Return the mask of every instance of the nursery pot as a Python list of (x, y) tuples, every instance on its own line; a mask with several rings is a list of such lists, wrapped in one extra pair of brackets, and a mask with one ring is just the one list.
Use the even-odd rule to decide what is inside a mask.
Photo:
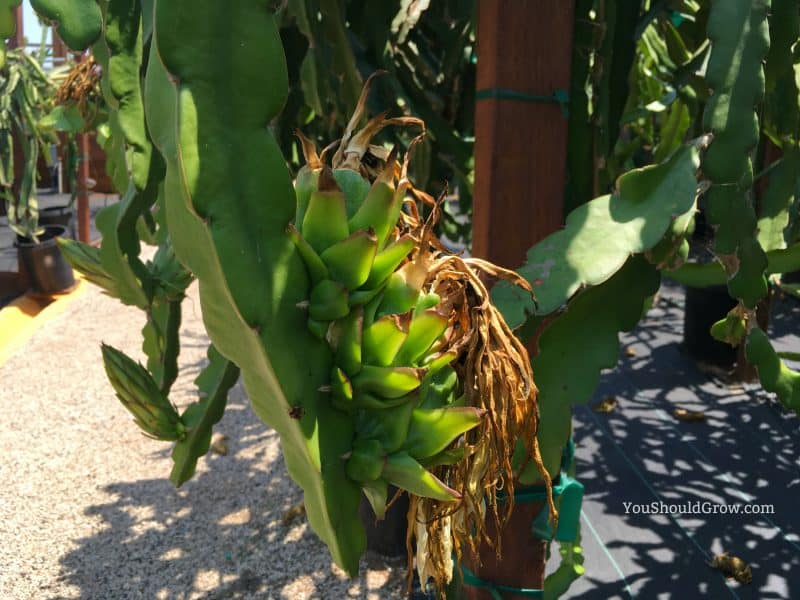
[(783, 283), (789, 283), (793, 284), (800, 283), (800, 271), (795, 271), (783, 274), (781, 278)]
[(730, 310), (736, 306), (736, 301), (731, 298), (725, 285), (715, 285), (703, 288), (686, 287), (684, 330), (684, 347), (687, 353), (692, 359), (724, 367), (732, 367), (736, 361), (737, 353), (735, 348), (712, 337), (710, 331), (712, 325), (725, 317)]
[(38, 223), (43, 226), (54, 225), (59, 225), (68, 228), (73, 215), (72, 209), (68, 206), (54, 206), (45, 208), (39, 210), (38, 219)]
[[(359, 515), (366, 531), (367, 541), (367, 549), (387, 557), (394, 557), (406, 555), (407, 512), (410, 504), (407, 493), (403, 493), (390, 506), (382, 520), (377, 520), (371, 506), (363, 495), (359, 508)], [(397, 491), (397, 487), (389, 486), (388, 497), (391, 501)]]
[(47, 295), (66, 291), (74, 287), (75, 283), (72, 270), (68, 262), (62, 254), (56, 240), (66, 234), (66, 228), (59, 225), (49, 225), (44, 228), (44, 233), (38, 237), (38, 244), (29, 238), (17, 237), (17, 245), (22, 264), (30, 281), (31, 290), (37, 294)]

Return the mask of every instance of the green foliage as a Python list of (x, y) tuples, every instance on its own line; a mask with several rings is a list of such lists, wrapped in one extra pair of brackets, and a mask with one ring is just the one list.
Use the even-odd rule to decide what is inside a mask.
[(708, 33), (712, 48), (707, 68), (706, 79), (713, 92), (704, 112), (704, 126), (714, 137), (702, 160), (703, 173), (712, 183), (707, 199), (709, 223), (715, 227), (715, 251), (730, 275), (728, 285), (732, 296), (739, 298), (751, 309), (768, 292), (764, 272), (767, 266), (767, 258), (755, 235), (757, 220), (750, 191), (754, 179), (750, 153), (759, 140), (759, 124), (754, 108), (763, 98), (765, 85), (763, 65), (769, 46), (767, 18), (768, 0), (734, 0), (713, 3), (708, 22)]
[[(612, 367), (618, 359), (618, 332), (632, 328), (658, 285), (658, 269), (666, 270), (671, 277), (694, 285), (730, 281), (731, 290), (745, 302), (714, 327), (712, 334), (732, 344), (740, 343), (755, 320), (749, 309), (766, 293), (765, 273), (783, 273), (800, 267), (798, 246), (793, 236), (797, 181), (796, 121), (795, 60), (788, 50), (798, 39), (796, 5), (776, 7), (787, 22), (770, 24), (780, 49), (768, 54), (767, 14), (764, 2), (714, 2), (711, 14), (700, 4), (688, 2), (678, 21), (657, 2), (637, 27), (639, 51), (632, 72), (632, 86), (616, 147), (596, 153), (591, 163), (602, 168), (599, 178), (570, 169), (571, 192), (604, 189), (603, 178), (638, 161), (658, 161), (673, 153), (667, 163), (630, 172), (619, 179), (615, 193), (583, 204), (569, 214), (565, 227), (533, 247), (520, 271), (534, 287), (536, 301), (507, 286), (496, 286), (494, 296), (508, 320), (527, 334), (539, 327), (538, 354), (532, 359), (540, 392), (541, 444), (545, 465), (551, 473), (557, 472), (562, 449), (570, 434), (571, 405), (587, 401), (594, 391), (602, 368)], [(611, 43), (582, 22), (575, 22), (578, 47), (573, 64), (581, 69), (572, 85), (572, 106), (579, 110), (570, 121), (571, 146), (568, 159), (574, 165), (586, 165), (592, 147), (605, 140), (602, 121), (613, 100), (603, 88), (605, 74), (596, 60), (609, 52)], [(687, 262), (687, 237), (693, 229), (697, 183), (698, 154), (682, 147), (688, 135), (709, 132), (715, 137), (702, 159), (702, 173), (713, 184), (705, 199), (707, 217), (717, 229), (715, 250), (720, 261), (706, 264)], [(763, 333), (755, 326), (749, 335), (747, 357), (758, 367), (765, 388), (776, 393), (789, 408), (796, 408), (795, 374), (782, 363)], [(763, 59), (767, 56), (767, 104), (765, 134), (783, 146), (784, 155), (768, 169), (769, 183), (755, 213), (752, 197), (753, 173), (750, 157), (760, 134), (755, 109), (764, 93)], [(597, 96), (574, 97), (584, 73), (588, 73), (588, 88)], [(710, 60), (704, 80), (700, 69), (707, 56)], [(593, 59), (587, 63), (582, 53), (587, 47)], [(530, 483), (537, 479), (536, 472), (524, 474)], [(568, 381), (563, 376), (565, 364), (571, 369)], [(585, 200), (567, 195), (576, 205)], [(710, 40), (703, 34), (707, 22)], [(713, 88), (709, 98), (704, 87)]]
[(590, 16), (595, 0), (578, 0), (575, 4), (575, 14), (573, 36), (573, 48), (571, 70), (569, 114), (569, 135), (567, 149), (567, 179), (564, 212), (568, 213), (594, 196), (594, 170), (596, 166), (593, 139), (595, 131), (591, 116), (590, 95), (586, 89), (594, 84), (589, 80), (593, 61), (593, 54), (598, 46), (598, 28)]
[[(692, 287), (707, 287), (715, 285), (723, 285), (728, 281), (728, 276), (722, 264), (718, 262), (711, 262), (701, 263), (692, 261), (684, 263), (676, 268), (665, 271), (665, 275), (676, 282)], [(768, 263), (766, 274), (771, 275), (790, 273), (800, 269), (800, 244), (795, 243), (788, 248), (771, 250), (767, 253)]]
[(567, 157), (568, 180), (565, 203), (565, 213), (597, 196), (608, 193), (619, 176), (632, 168), (663, 161), (686, 141), (687, 136), (699, 136), (700, 128), (696, 126), (699, 114), (699, 101), (706, 93), (698, 73), (709, 49), (704, 30), (704, 12), (695, 0), (672, 2), (650, 2), (648, 11), (644, 12), (645, 3), (634, 0), (582, 0), (576, 4)]
[[(212, 427), (222, 415), (229, 390), (238, 377), (238, 368), (210, 346), (209, 364), (197, 379), (200, 401), (191, 404), (180, 416), (168, 400), (168, 393), (178, 374), (179, 334), (182, 300), (193, 277), (176, 258), (165, 224), (163, 198), (158, 196), (164, 174), (163, 162), (158, 152), (154, 152), (145, 121), (141, 71), (141, 62), (149, 47), (149, 35), (144, 34), (152, 16), (142, 15), (139, 1), (108, 0), (98, 3), (104, 22), (102, 35), (93, 46), (94, 54), (103, 69), (102, 89), (110, 112), (111, 144), (107, 145), (114, 182), (124, 193), (121, 201), (106, 208), (97, 215), (97, 224), (104, 237), (101, 248), (69, 240), (59, 240), (64, 255), (88, 280), (102, 288), (106, 294), (142, 309), (146, 315), (142, 348), (147, 358), (146, 369), (115, 349), (104, 349), (109, 377), (124, 404), (137, 418), (137, 422), (148, 435), (177, 443), (173, 453), (174, 468), (170, 479), (179, 486), (194, 474), (197, 459), (208, 451)], [(48, 130), (82, 131), (88, 126), (73, 104), (50, 113), (45, 120)], [(160, 245), (151, 261), (144, 262), (139, 258), (141, 240)]]
[[(7, 52), (4, 65), (0, 69), (0, 197), (7, 203), (10, 228), (17, 234), (34, 240), (42, 232), (38, 225), (38, 211), (35, 196), (38, 159), (42, 156), (49, 161), (49, 153), (40, 151), (40, 147), (56, 140), (52, 133), (41, 127), (40, 122), (52, 107), (55, 88), (36, 59), (21, 49), (15, 49)], [(20, 181), (15, 186), (14, 145), (18, 144), (24, 162)]]
[[(146, 76), (146, 103), (150, 130), (167, 163), (165, 197), (171, 236), (177, 256), (198, 277), (205, 324), (216, 348), (241, 368), (244, 383), (256, 413), (280, 434), (288, 471), (305, 491), (305, 504), (311, 525), (329, 547), (336, 562), (354, 573), (366, 539), (357, 515), (360, 488), (346, 476), (340, 456), (350, 449), (352, 426), (345, 414), (334, 409), (318, 389), (327, 380), (331, 358), (327, 346), (306, 332), (303, 313), (295, 306), (309, 290), (305, 271), (284, 229), (294, 213), (295, 197), (289, 174), (272, 134), (264, 126), (281, 110), (288, 79), (274, 19), (258, 2), (240, 2), (234, 12), (228, 6), (178, 1), (156, 4), (153, 45)], [(302, 356), (308, 372), (297, 378), (297, 356)], [(303, 408), (303, 417), (297, 420), (289, 414), (296, 405)], [(247, 88), (248, 94), (230, 93)]]
[(650, 250), (662, 239), (675, 218), (694, 210), (697, 188), (695, 173), (699, 163), (698, 147), (688, 146), (678, 151), (665, 163), (629, 172), (619, 179), (616, 193), (598, 198), (580, 206), (569, 215), (564, 229), (549, 236), (529, 251), (526, 264), (518, 271), (532, 284), (536, 297), (535, 301), (509, 285), (497, 285), (493, 297), (511, 326), (521, 326), (532, 314), (545, 315), (558, 309), (582, 286), (599, 284), (611, 277), (632, 255)]
[[(629, 74), (633, 62), (636, 46), (634, 33), (636, 28), (642, 3), (641, 0), (604, 0), (595, 4), (598, 16), (604, 25), (603, 40), (595, 56), (596, 66), (596, 100), (593, 118), (597, 131), (594, 150), (598, 157), (607, 157), (612, 155), (620, 130), (620, 122), (629, 93)], [(597, 184), (600, 190), (606, 190), (612, 183), (615, 175), (611, 170), (602, 168), (605, 158), (595, 163), (600, 170), (597, 176)]]
[[(608, 147), (594, 156), (593, 163), (605, 170), (592, 182), (596, 193), (603, 188), (602, 178), (638, 162), (658, 161), (674, 152), (669, 162), (637, 172), (665, 173), (661, 189), (633, 171), (620, 177), (615, 194), (590, 201), (570, 213), (565, 227), (533, 247), (520, 271), (535, 288), (536, 302), (507, 286), (497, 286), (494, 296), (508, 320), (529, 333), (539, 326), (538, 353), (533, 362), (540, 394), (543, 431), (539, 438), (547, 468), (554, 474), (570, 429), (570, 407), (591, 397), (601, 369), (617, 363), (617, 333), (635, 325), (646, 299), (657, 288), (657, 269), (693, 286), (729, 282), (730, 290), (744, 302), (711, 330), (716, 337), (737, 345), (750, 329), (747, 357), (757, 366), (766, 390), (773, 391), (791, 408), (797, 408), (793, 382), (797, 376), (780, 362), (765, 335), (756, 327), (753, 306), (766, 292), (765, 274), (779, 274), (799, 268), (800, 245), (794, 236), (798, 177), (796, 57), (791, 51), (800, 36), (796, 2), (777, 2), (769, 26), (776, 46), (768, 54), (767, 3), (743, 1), (713, 3), (710, 14), (707, 5), (686, 1), (678, 14), (665, 9), (666, 3), (653, 3), (638, 25), (636, 34), (639, 51), (631, 74), (632, 86), (614, 153)], [(610, 51), (610, 41), (576, 20), (576, 53), (573, 64), (581, 69), (572, 86), (572, 106), (579, 109), (570, 122), (570, 164), (587, 165), (588, 149), (604, 139), (602, 120), (613, 100), (602, 86), (606, 74), (598, 61)], [(707, 218), (716, 229), (715, 246), (718, 263), (687, 262), (687, 237), (693, 230), (695, 191), (704, 191), (707, 184), (697, 185), (697, 175), (707, 177), (712, 185), (702, 201)], [(783, 156), (765, 170), (770, 180), (754, 211), (752, 152), (761, 135), (756, 110), (766, 88), (763, 67), (765, 56), (767, 96), (763, 134), (783, 147)], [(713, 133), (698, 175), (698, 154), (680, 170), (675, 168), (688, 134)], [(589, 174), (571, 168), (570, 183), (585, 192), (591, 188)], [(635, 203), (626, 194), (626, 178), (643, 182)], [(639, 279), (632, 277), (610, 293), (612, 282), (624, 281), (635, 265), (644, 270)], [(585, 72), (591, 94), (575, 98)], [(593, 14), (595, 23), (614, 16), (612, 12)], [(564, 364), (572, 369), (568, 382), (563, 377)], [(587, 48), (593, 60), (584, 60)], [(706, 73), (700, 68), (708, 57)]]
[(102, 266), (99, 248), (67, 238), (58, 238), (58, 243), (61, 251), (73, 267), (81, 273), (86, 280), (101, 288), (106, 295), (115, 298), (120, 298), (115, 289), (116, 285), (115, 278)]
[[(632, 330), (642, 315), (646, 300), (657, 292), (660, 281), (659, 272), (640, 255), (629, 259), (610, 279), (576, 295), (569, 303), (564, 313), (554, 320), (542, 331), (539, 340), (540, 352), (533, 358), (533, 367), (539, 392), (541, 422), (547, 425), (540, 428), (539, 437), (545, 466), (550, 473), (558, 473), (563, 449), (571, 434), (571, 406), (587, 402), (598, 384), (601, 370), (615, 366), (619, 357), (618, 332)], [(530, 467), (522, 477), (522, 482), (533, 483), (540, 476)], [(570, 373), (565, 378), (565, 367)]]
[(40, 16), (46, 20), (54, 22), (59, 37), (73, 50), (81, 51), (87, 48), (100, 37), (102, 28), (100, 8), (95, 0), (31, 0), (31, 4)]
[(209, 346), (208, 353), (209, 364), (201, 371), (195, 382), (200, 394), (200, 399), (189, 406), (180, 417), (186, 428), (186, 436), (176, 443), (172, 453), (174, 465), (169, 478), (175, 486), (180, 486), (195, 474), (197, 459), (208, 452), (211, 440), (212, 428), (222, 417), (226, 406), (228, 393), (239, 377), (239, 369), (230, 361), (224, 358), (213, 346)]
[[(14, 35), (16, 31), (16, 23), (15, 8), (21, 5), (21, 0), (0, 0), (0, 39), (4, 40)], [(6, 52), (5, 43), (0, 46), (0, 68), (4, 67)]]
[[(320, 146), (340, 137), (357, 99), (363, 79), (377, 70), (386, 70), (388, 74), (375, 83), (374, 104), (393, 113), (418, 116), (425, 121), (429, 134), (415, 150), (411, 168), (416, 186), (438, 195), (447, 188), (458, 192), (458, 214), (471, 215), (472, 161), (475, 72), (474, 2), (470, 0), (438, 0), (430, 3), (405, 0), (378, 2), (367, 0), (290, 0), (280, 16), (281, 36), (286, 53), (290, 86), (286, 106), (274, 122), (276, 136), (285, 156), (295, 170), (300, 168), (302, 154), (292, 132), (299, 127)], [(446, 205), (440, 228), (453, 241), (468, 242), (471, 234), (471, 224), (463, 218), (457, 219), (450, 205)], [(387, 130), (379, 141), (407, 149), (410, 137), (400, 132)]]
[(757, 224), (757, 238), (761, 247), (766, 251), (779, 250), (787, 248), (789, 228), (791, 216), (790, 211), (797, 201), (797, 191), (800, 173), (800, 150), (796, 147), (786, 148), (782, 158), (769, 175), (769, 184), (766, 191), (761, 199), (759, 216)]
[(792, 370), (785, 365), (773, 348), (766, 334), (758, 327), (752, 329), (748, 336), (746, 348), (747, 358), (758, 370), (761, 383), (767, 391), (776, 393), (786, 406), (796, 412), (800, 412), (800, 374)]
[(700, 117), (707, 90), (700, 73), (709, 48), (705, 33), (706, 8), (693, 0), (684, 0), (680, 2), (651, 2), (649, 10), (640, 17), (632, 38), (636, 46), (635, 58), (629, 76), (629, 92), (619, 124), (619, 135), (617, 139), (611, 138), (611, 145), (607, 154), (597, 153), (598, 173), (595, 195), (603, 193), (608, 185), (624, 171), (653, 162), (660, 162), (686, 141), (687, 137), (699, 136), (702, 132)]
[(788, 150), (800, 140), (800, 88), (798, 82), (800, 71), (795, 45), (800, 35), (800, 14), (795, 0), (772, 0), (770, 7), (769, 30), (770, 46), (765, 65), (765, 88), (766, 96), (763, 114), (764, 132), (774, 144)]
[(121, 301), (146, 309), (152, 296), (146, 268), (139, 258), (140, 244), (136, 223), (156, 202), (159, 181), (163, 178), (163, 162), (159, 154), (153, 150), (145, 124), (140, 68), (144, 50), (142, 36), (142, 18), (139, 0), (106, 0), (101, 3), (105, 25), (104, 36), (94, 45), (94, 54), (103, 70), (103, 89), (106, 101), (111, 109), (109, 124), (117, 143), (111, 148), (115, 153), (108, 157), (123, 169), (127, 181), (124, 185), (120, 177), (115, 178), (115, 184), (124, 192), (120, 203), (104, 210), (105, 214), (97, 218), (98, 228), (102, 234), (101, 259), (106, 269), (116, 274)]

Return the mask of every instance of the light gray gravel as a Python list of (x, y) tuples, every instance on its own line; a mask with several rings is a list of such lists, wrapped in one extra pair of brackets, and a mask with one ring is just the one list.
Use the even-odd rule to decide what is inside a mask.
[[(301, 500), (301, 493), (286, 473), (276, 434), (254, 417), (240, 385), (233, 390), (225, 417), (216, 429), (229, 437), (230, 453), (201, 458), (196, 476), (178, 491), (168, 482), (170, 445), (143, 437), (114, 396), (103, 370), (99, 346), (102, 340), (141, 360), (139, 331), (143, 323), (143, 314), (91, 290), (57, 317), (43, 326), (21, 351), (0, 368), (0, 597), (4, 600), (38, 598), (188, 598), (379, 599), (404, 597), (405, 560), (387, 560), (370, 554), (363, 558), (359, 577), (351, 580), (333, 564), (326, 550), (302, 518), (287, 526), (282, 523), (284, 512)], [(182, 372), (171, 399), (182, 406), (193, 400), (192, 381), (205, 360), (206, 341), (195, 286), (184, 304)]]

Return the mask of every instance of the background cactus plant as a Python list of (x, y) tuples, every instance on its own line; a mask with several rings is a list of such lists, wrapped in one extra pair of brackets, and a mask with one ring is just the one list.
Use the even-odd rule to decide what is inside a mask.
[[(692, 114), (697, 126), (682, 125), (681, 146), (661, 164), (627, 172), (617, 179), (614, 193), (594, 199), (570, 212), (565, 230), (553, 234), (532, 248), (520, 272), (532, 284), (538, 303), (530, 301), (507, 286), (495, 287), (494, 297), (511, 324), (531, 333), (541, 326), (537, 355), (533, 357), (544, 425), (539, 434), (546, 467), (554, 474), (571, 430), (570, 405), (589, 401), (602, 370), (618, 362), (618, 332), (635, 326), (649, 297), (657, 291), (659, 274), (694, 286), (728, 282), (731, 294), (742, 301), (729, 318), (740, 325), (735, 336), (721, 321), (714, 329), (731, 344), (747, 343), (747, 358), (757, 367), (762, 383), (792, 409), (797, 409), (797, 375), (782, 361), (755, 320), (755, 304), (767, 294), (766, 273), (774, 286), (781, 286), (780, 274), (800, 269), (800, 247), (792, 233), (795, 220), (797, 172), (791, 169), (798, 141), (797, 127), (789, 116), (797, 111), (798, 100), (778, 84), (777, 71), (783, 72), (783, 86), (798, 67), (779, 52), (769, 52), (769, 28), (781, 34), (775, 38), (783, 49), (797, 41), (797, 3), (779, 3), (768, 22), (768, 2), (733, 1), (706, 6), (686, 4), (687, 26), (679, 30), (672, 21), (683, 22), (660, 5), (642, 16), (638, 34), (649, 35), (649, 48), (655, 53), (660, 43), (664, 52), (677, 41), (647, 33), (657, 18), (672, 19), (665, 29), (691, 37), (697, 35), (697, 23), (708, 25), (708, 39), (693, 40), (697, 50), (684, 53), (684, 71), (679, 79), (669, 75), (681, 91), (675, 98), (693, 98)], [(769, 170), (769, 184), (756, 213), (752, 160), (759, 133), (782, 146), (783, 155)], [(688, 237), (694, 229), (699, 200), (716, 229), (714, 262), (703, 264), (688, 261)], [(697, 80), (700, 60), (710, 51), (708, 70), (701, 82), (712, 88), (706, 105), (703, 94), (694, 94), (689, 83)], [(765, 95), (764, 58), (771, 76), (766, 105), (771, 108), (760, 128), (756, 109)], [(563, 383), (562, 364), (582, 364), (586, 375)], [(671, 126), (668, 119), (652, 134), (663, 140)], [(663, 53), (660, 66), (674, 71), (675, 63)], [(685, 137), (695, 132), (710, 134), (686, 145)], [(786, 111), (779, 117), (773, 106), (782, 102)], [(662, 188), (670, 199), (657, 201)], [(659, 209), (653, 213), (648, 203), (656, 202)], [(585, 342), (588, 330), (596, 341)], [(642, 105), (634, 109), (647, 114)]]
[[(363, 79), (374, 71), (386, 69), (387, 75), (375, 82), (371, 102), (375, 110), (392, 110), (412, 114), (425, 120), (429, 133), (417, 146), (410, 162), (416, 185), (438, 196), (449, 185), (457, 202), (444, 203), (437, 229), (450, 239), (468, 246), (471, 235), (470, 219), (472, 201), (474, 114), (476, 69), (474, 3), (468, 0), (441, 0), (437, 2), (370, 2), (362, 0), (290, 0), (277, 14), (289, 75), (289, 93), (285, 107), (276, 121), (276, 137), (291, 167), (296, 170), (301, 166), (302, 152), (293, 135), (294, 128), (302, 125), (305, 134), (318, 144), (324, 144), (341, 134), (356, 105)], [(405, 150), (410, 139), (400, 131), (389, 129), (383, 133), (384, 140)]]

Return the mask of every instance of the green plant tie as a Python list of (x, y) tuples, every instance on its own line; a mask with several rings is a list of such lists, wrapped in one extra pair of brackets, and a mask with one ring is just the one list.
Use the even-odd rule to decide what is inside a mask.
[(510, 89), (500, 88), (484, 88), (477, 91), (475, 97), (476, 101), (493, 100), (507, 100), (532, 103), (556, 103), (560, 105), (564, 117), (567, 118), (569, 114), (569, 94), (564, 90), (559, 89), (550, 95), (535, 95)]
[[(580, 516), (584, 486), (568, 473), (574, 469), (575, 444), (571, 437), (562, 454), (561, 470), (558, 483), (553, 486), (553, 496), (559, 500), (559, 520), (555, 535), (549, 522), (549, 510), (547, 506), (541, 511), (532, 524), (532, 530), (535, 536), (544, 540), (551, 540), (555, 537), (556, 541), (575, 543), (578, 537)], [(502, 600), (501, 592), (508, 592), (534, 598), (543, 597), (543, 589), (519, 588), (491, 583), (480, 579), (465, 566), (461, 565), (464, 585), (485, 588), (490, 592), (494, 600)], [(514, 503), (525, 504), (545, 501), (547, 497), (546, 488), (543, 484), (514, 489)], [(496, 499), (500, 502), (505, 502), (508, 496), (499, 492)]]
[(672, 24), (676, 28), (680, 26), (685, 19), (684, 15), (678, 11), (672, 10), (670, 13), (670, 20)]
[[(584, 489), (583, 485), (568, 473), (573, 470), (575, 446), (571, 438), (562, 453), (561, 471), (557, 482), (553, 487), (553, 497), (559, 501), (559, 519), (555, 535), (549, 522), (550, 514), (547, 506), (541, 511), (532, 524), (533, 533), (540, 539), (549, 540), (555, 539), (560, 542), (573, 542), (577, 539), (581, 507)], [(542, 484), (515, 489), (514, 496), (515, 503), (525, 504), (545, 501), (547, 497), (546, 487)], [(497, 501), (505, 501), (506, 496), (498, 493)]]
[(463, 583), (470, 586), (484, 588), (488, 590), (494, 600), (503, 600), (501, 592), (508, 592), (532, 598), (543, 598), (544, 590), (536, 588), (520, 588), (488, 582), (478, 577), (467, 568), (466, 566), (462, 565)]

